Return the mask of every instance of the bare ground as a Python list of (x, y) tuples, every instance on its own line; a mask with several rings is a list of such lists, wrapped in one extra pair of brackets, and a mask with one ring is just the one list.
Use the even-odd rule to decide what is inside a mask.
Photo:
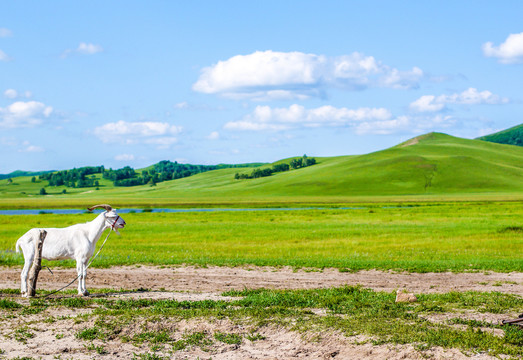
[[(87, 288), (139, 289), (148, 288), (149, 292), (122, 293), (114, 296), (124, 297), (167, 298), (181, 300), (228, 300), (219, 294), (230, 289), (259, 288), (292, 289), (323, 288), (346, 285), (358, 285), (378, 291), (393, 291), (397, 289), (405, 289), (416, 294), (425, 293), (445, 293), (451, 291), (497, 291), (523, 296), (523, 273), (430, 273), (422, 274), (373, 271), (340, 272), (336, 269), (312, 270), (294, 270), (290, 268), (248, 267), (198, 267), (190, 266), (168, 267), (133, 266), (104, 269), (88, 269)], [(346, 337), (336, 332), (306, 335), (275, 326), (267, 326), (258, 331), (263, 338), (252, 342), (246, 339), (239, 346), (216, 342), (207, 348), (193, 347), (170, 354), (171, 359), (292, 359), (296, 358), (319, 359), (419, 359), (425, 358), (442, 359), (491, 359), (487, 354), (464, 354), (457, 350), (434, 348), (420, 352), (410, 345), (373, 345), (362, 337)], [(130, 359), (147, 350), (132, 344), (109, 339), (105, 344), (95, 339), (94, 346), (103, 346), (107, 353), (101, 354), (86, 348), (86, 342), (75, 338), (75, 334), (86, 324), (73, 319), (77, 316), (90, 309), (63, 309), (63, 313), (51, 316), (73, 316), (69, 319), (48, 325), (44, 321), (50, 314), (31, 315), (22, 320), (3, 317), (0, 323), (3, 329), (0, 338), (0, 348), (7, 358), (30, 356), (36, 359), (111, 359), (115, 358)], [(201, 321), (183, 320), (170, 324), (174, 337), (182, 338), (183, 334), (196, 331), (212, 334), (218, 332), (245, 334), (250, 330), (226, 320)], [(59, 288), (76, 277), (74, 269), (54, 269), (52, 274), (43, 268), (38, 281), (38, 288), (50, 290)], [(19, 268), (0, 268), (0, 288), (19, 288)], [(25, 344), (15, 339), (14, 329), (26, 324), (33, 335)], [(515, 314), (483, 314), (477, 313), (462, 316), (494, 322)]]
[[(415, 293), (444, 293), (452, 291), (499, 291), (523, 296), (523, 273), (501, 273), (485, 272), (463, 273), (403, 273), (375, 271), (341, 272), (337, 269), (311, 270), (294, 270), (288, 267), (277, 268), (267, 267), (219, 267), (215, 266), (203, 267), (186, 266), (172, 267), (131, 266), (103, 269), (92, 268), (88, 270), (87, 288), (102, 288), (129, 289), (146, 288), (155, 290), (219, 293), (233, 289), (240, 290), (246, 288), (300, 289), (321, 288), (348, 285), (358, 285), (378, 291), (392, 291), (398, 289), (407, 289)], [(38, 279), (38, 288), (48, 290), (57, 289), (73, 280), (76, 276), (75, 269), (53, 269), (53, 274), (44, 268)], [(0, 268), (0, 288), (18, 288), (20, 283), (20, 268)]]

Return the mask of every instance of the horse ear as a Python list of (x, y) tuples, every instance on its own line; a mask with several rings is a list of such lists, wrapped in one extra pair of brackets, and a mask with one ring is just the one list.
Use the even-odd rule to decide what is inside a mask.
[(107, 211), (111, 211), (112, 209), (113, 208), (109, 205), (105, 204), (101, 204), (99, 205), (95, 205), (87, 209), (87, 210), (91, 211), (96, 208), (102, 208), (106, 210)]

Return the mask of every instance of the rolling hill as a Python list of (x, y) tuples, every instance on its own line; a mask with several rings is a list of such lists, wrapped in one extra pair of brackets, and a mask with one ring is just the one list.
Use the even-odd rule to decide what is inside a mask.
[[(155, 186), (144, 185), (127, 188), (117, 188), (108, 183), (103, 183), (99, 190), (78, 189), (59, 196), (61, 188), (47, 190), (52, 196), (35, 196), (42, 184), (31, 184), (29, 178), (16, 178), (15, 184), (7, 185), (5, 180), (0, 181), (0, 205), (24, 200), (54, 205), (65, 201), (69, 204), (103, 202), (135, 205), (146, 204), (152, 206), (186, 204), (267, 203), (332, 202), (344, 202), (356, 197), (386, 197), (411, 196), (438, 197), (483, 194), (496, 194), (510, 197), (514, 194), (523, 195), (523, 147), (459, 138), (440, 133), (429, 133), (384, 150), (363, 155), (316, 158), (317, 164), (309, 167), (278, 173), (263, 178), (235, 180), (236, 172), (249, 172), (253, 170), (235, 168), (214, 170), (184, 178), (160, 183)], [(9, 202), (1, 201), (11, 197)]]
[(458, 138), (439, 133), (432, 133), (420, 136), (388, 149), (364, 155), (323, 158), (317, 158), (319, 164), (305, 168), (281, 173), (265, 178), (241, 180), (232, 180), (233, 170), (211, 172), (184, 179), (177, 183), (166, 183), (158, 192), (182, 194), (184, 192), (218, 194), (237, 196), (346, 196), (375, 195), (405, 195), (523, 191), (523, 148), (512, 146)]
[(477, 138), (480, 140), (503, 144), (515, 145), (519, 146), (523, 146), (523, 124), (521, 124), (511, 128), (492, 134)]
[(49, 171), (43, 171), (35, 172), (27, 171), (17, 170), (7, 174), (0, 174), (0, 180), (5, 179), (18, 177), (27, 176), (38, 176), (46, 173), (53, 172), (53, 170)]

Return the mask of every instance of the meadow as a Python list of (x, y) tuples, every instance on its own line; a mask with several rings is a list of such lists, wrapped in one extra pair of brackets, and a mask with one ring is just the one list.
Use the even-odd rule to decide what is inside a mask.
[[(49, 186), (48, 181), (27, 177), (0, 180), (0, 208), (7, 209), (34, 208), (83, 208), (100, 203), (108, 203), (116, 207), (193, 207), (212, 206), (235, 207), (264, 206), (307, 206), (311, 204), (326, 204), (418, 202), (463, 201), (500, 201), (523, 200), (523, 147), (498, 144), (477, 140), (462, 139), (439, 133), (430, 133), (412, 139), (402, 144), (377, 152), (355, 156), (315, 157), (317, 164), (256, 179), (235, 179), (235, 173), (250, 174), (252, 169), (235, 168), (214, 170), (175, 180), (161, 182), (154, 186), (146, 185), (127, 187), (118, 187), (98, 174), (88, 176), (99, 182), (99, 187), (75, 188), (60, 186)], [(293, 159), (283, 159), (270, 164), (262, 165), (260, 169), (291, 161)], [(43, 187), (48, 195), (38, 194)]]
[[(136, 213), (122, 214), (128, 225), (121, 232), (122, 236), (111, 235), (101, 254), (93, 263), (94, 267), (141, 264), (164, 265), (184, 264), (237, 266), (251, 264), (261, 266), (282, 266), (320, 268), (333, 267), (345, 271), (355, 271), (364, 269), (403, 270), (415, 272), (468, 271), (523, 271), (523, 260), (520, 255), (523, 242), (523, 208), (520, 202), (446, 202), (436, 203), (359, 204), (348, 209), (324, 208), (292, 210), (234, 211), (164, 213)], [(23, 261), (21, 255), (13, 252), (17, 239), (31, 227), (60, 227), (92, 220), (96, 214), (62, 215), (44, 214), (0, 216), (0, 245), (3, 250), (0, 260), (1, 265), (20, 265)], [(72, 266), (71, 262), (61, 262), (65, 266)]]
[[(107, 268), (130, 265), (149, 275), (146, 264), (173, 271), (186, 265), (238, 267), (263, 272), (288, 267), (314, 274), (330, 267), (346, 273), (372, 269), (395, 272), (475, 272), (485, 278), (479, 284), (493, 283), (489, 277), (492, 272), (523, 272), (521, 251), (523, 244), (523, 148), (463, 139), (432, 133), (379, 152), (364, 155), (317, 158), (317, 165), (257, 179), (235, 180), (236, 169), (221, 169), (162, 183), (125, 188), (115, 186), (98, 174), (99, 188), (71, 188), (47, 186), (46, 181), (24, 177), (0, 181), (0, 209), (84, 208), (104, 202), (118, 208), (212, 208), (216, 211), (167, 213), (141, 212), (121, 214), (127, 223), (120, 236), (113, 234), (91, 267)], [(491, 285), (505, 292), (455, 292), (419, 294), (416, 304), (395, 304), (395, 293), (347, 286), (322, 289), (289, 290), (287, 282), (283, 290), (251, 288), (225, 293), (229, 300), (177, 301), (177, 293), (165, 291), (169, 300), (153, 298), (158, 289), (138, 300), (132, 290), (121, 298), (96, 298), (102, 292), (113, 292), (118, 289), (93, 289), (93, 298), (71, 297), (75, 290), (68, 290), (54, 298), (20, 301), (18, 289), (0, 289), (0, 321), (5, 329), (0, 338), (0, 355), (6, 350), (27, 356), (26, 343), (60, 357), (57, 343), (73, 356), (84, 355), (88, 358), (118, 353), (132, 359), (166, 359), (173, 356), (220, 357), (219, 353), (247, 359), (250, 352), (280, 349), (275, 358), (289, 356), (286, 345), (317, 358), (340, 356), (346, 358), (405, 358), (400, 354), (390, 354), (390, 344), (394, 344), (410, 358), (439, 357), (430, 352), (435, 348), (444, 349), (441, 358), (461, 358), (472, 355), (522, 357), (523, 330), (499, 325), (500, 319), (512, 318), (523, 311), (522, 298), (511, 291), (520, 285), (511, 279)], [(0, 266), (22, 266), (23, 256), (14, 252), (16, 240), (32, 227), (62, 227), (92, 220), (96, 214), (59, 215), (44, 213), (37, 215), (0, 215)], [(43, 262), (43, 266), (75, 268), (72, 261)], [(184, 294), (200, 291), (183, 283)], [(43, 186), (49, 195), (38, 195)], [(41, 296), (52, 288), (38, 290)], [(357, 352), (366, 346), (367, 354)], [(270, 267), (251, 269), (252, 265)], [(149, 279), (139, 286), (147, 287)]]

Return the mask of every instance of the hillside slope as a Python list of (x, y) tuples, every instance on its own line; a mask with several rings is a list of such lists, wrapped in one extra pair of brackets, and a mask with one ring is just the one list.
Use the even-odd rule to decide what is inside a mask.
[(475, 194), (501, 194), (512, 199), (514, 194), (523, 195), (523, 147), (459, 138), (439, 133), (429, 133), (384, 150), (364, 155), (321, 158), (316, 157), (317, 164), (304, 168), (278, 173), (262, 178), (236, 180), (234, 175), (238, 172), (250, 173), (252, 169), (231, 168), (210, 171), (189, 177), (160, 183), (155, 186), (144, 185), (127, 188), (116, 187), (103, 183), (99, 190), (67, 190), (67, 194), (59, 194), (60, 189), (48, 188), (49, 197), (38, 196), (36, 190), (30, 190), (30, 186), (42, 187), (43, 183), (31, 184), (29, 178), (17, 178), (14, 185), (6, 185), (6, 180), (0, 180), (0, 205), (11, 206), (21, 206), (23, 199), (39, 205), (58, 206), (89, 203), (142, 204), (153, 206), (181, 204), (243, 203), (310, 202), (343, 202), (355, 197), (400, 196), (467, 196)]
[(515, 145), (519, 146), (523, 146), (523, 123), (514, 127), (492, 134), (477, 138), (480, 140), (503, 144)]
[(27, 171), (17, 170), (7, 174), (0, 174), (0, 180), (4, 179), (20, 177), (25, 176), (38, 176), (49, 172), (53, 172), (52, 170), (50, 171), (41, 171), (35, 172)]
[(233, 176), (238, 170), (230, 169), (210, 172), (173, 182), (169, 182), (153, 191), (164, 196), (203, 196), (257, 197), (346, 196), (377, 195), (453, 194), (458, 193), (513, 192), (523, 192), (523, 148), (474, 140), (463, 139), (439, 133), (429, 133), (415, 138), (391, 148), (385, 150), (358, 156), (346, 156), (326, 158), (317, 158), (318, 164), (305, 168), (276, 174), (268, 177), (256, 179), (234, 180)]

